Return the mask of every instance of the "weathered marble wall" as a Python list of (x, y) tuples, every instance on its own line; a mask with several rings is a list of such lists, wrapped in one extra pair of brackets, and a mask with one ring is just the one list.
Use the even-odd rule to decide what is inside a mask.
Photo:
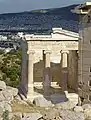
[(78, 79), (78, 56), (76, 51), (69, 51), (69, 62), (68, 73), (69, 71), (68, 78), (68, 87), (76, 91), (77, 91), (78, 87), (77, 89)]

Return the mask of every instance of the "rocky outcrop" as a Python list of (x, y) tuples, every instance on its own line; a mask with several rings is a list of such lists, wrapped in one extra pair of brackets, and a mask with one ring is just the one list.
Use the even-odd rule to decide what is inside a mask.
[(60, 113), (60, 117), (64, 120), (85, 120), (84, 115), (84, 114), (79, 112), (79, 113), (72, 111), (65, 110), (61, 110)]
[(90, 109), (91, 109), (91, 104), (86, 104), (82, 105), (83, 110)]
[(11, 86), (6, 86), (6, 89), (14, 96), (12, 97), (16, 97), (18, 93), (18, 89), (17, 88), (9, 87)]
[(7, 87), (4, 81), (0, 81), (0, 111), (2, 111), (9, 110), (7, 111), (12, 112), (11, 103), (13, 100), (16, 95), (17, 97), (18, 91), (18, 90), (19, 89), (8, 86)]
[(36, 106), (43, 107), (52, 107), (53, 106), (52, 102), (43, 97), (38, 97), (36, 98), (35, 98), (33, 102)]
[(76, 112), (68, 110), (61, 110), (63, 109), (58, 110), (54, 109), (56, 110), (52, 110), (47, 113), (44, 115), (42, 115), (44, 116), (37, 120), (85, 120), (84, 113), (80, 112)]
[[(2, 87), (0, 89), (0, 120), (3, 120), (2, 116), (5, 111), (8, 111), (9, 113), (8, 117), (9, 119), (10, 120), (16, 120), (14, 119), (21, 120), (87, 120), (85, 119), (91, 120), (91, 104), (86, 104), (81, 106), (77, 106), (77, 100), (73, 101), (73, 99), (71, 95), (72, 100), (68, 99), (68, 101), (63, 101), (59, 103), (56, 104), (56, 100), (54, 96), (53, 95), (50, 97), (52, 99), (53, 97), (54, 101), (50, 100), (49, 99), (49, 98), (39, 97), (35, 98), (33, 102), (33, 104), (31, 103), (34, 108), (35, 109), (34, 112), (31, 112), (27, 113), (23, 112), (23, 113), (19, 111), (17, 112), (13, 112), (12, 110), (12, 106), (11, 108), (13, 100), (17, 100), (18, 102), (18, 104), (24, 104), (31, 105), (27, 102), (29, 101), (20, 100), (19, 96), (18, 95), (18, 90), (19, 89), (8, 86), (6, 86), (6, 84), (2, 81), (0, 81), (0, 83)], [(58, 103), (60, 99), (63, 100), (64, 100), (63, 96), (57, 98), (61, 98), (57, 101)], [(42, 114), (39, 110), (36, 109), (39, 108), (42, 110), (44, 110)], [(37, 106), (39, 107), (34, 107)], [(65, 100), (67, 100), (66, 98)], [(55, 101), (55, 105), (54, 103)], [(16, 98), (18, 99), (15, 99)]]
[(59, 109), (60, 108), (64, 110), (68, 110), (66, 109), (70, 110), (73, 109), (76, 105), (77, 104), (71, 101), (66, 101), (68, 102), (64, 102), (56, 104), (55, 107)]
[(24, 113), (24, 117), (20, 120), (37, 120), (43, 116), (39, 113), (27, 113), (25, 115)]
[(83, 110), (82, 106), (75, 106), (74, 109), (75, 112), (83, 112)]
[(0, 81), (0, 91), (5, 90), (6, 89), (6, 85), (4, 81)]

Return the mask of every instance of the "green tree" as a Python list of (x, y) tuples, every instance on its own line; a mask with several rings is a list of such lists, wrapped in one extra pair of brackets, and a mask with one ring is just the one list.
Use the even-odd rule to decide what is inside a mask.
[(0, 62), (0, 69), (3, 74), (2, 76), (2, 80), (4, 80), (5, 81), (7, 85), (14, 87), (17, 87), (20, 81), (21, 73), (20, 69), (21, 71), (21, 60), (22, 56), (20, 48), (19, 50), (15, 51), (10, 51), (9, 53), (5, 54), (2, 55), (2, 62)]

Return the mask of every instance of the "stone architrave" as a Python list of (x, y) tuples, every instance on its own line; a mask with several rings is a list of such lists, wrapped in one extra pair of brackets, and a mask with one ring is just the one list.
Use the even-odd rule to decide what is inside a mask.
[(44, 90), (44, 94), (47, 95), (49, 94), (49, 90), (51, 86), (51, 80), (50, 67), (50, 57), (51, 51), (50, 50), (46, 50), (45, 52), (44, 50), (45, 57), (45, 61), (44, 74), (44, 79), (43, 84)]
[(35, 54), (34, 50), (30, 50), (27, 52), (28, 56), (28, 82), (27, 86), (28, 86), (27, 94), (27, 98), (31, 98), (33, 96), (34, 90), (33, 81), (34, 83), (33, 78), (33, 66), (34, 56), (34, 52)]
[(61, 82), (62, 91), (66, 91), (67, 90), (67, 86), (68, 76), (68, 55), (69, 51), (61, 51), (61, 55), (62, 61), (61, 65), (62, 63), (61, 68), (62, 66), (61, 70), (62, 68), (61, 77), (62, 79), (61, 80), (62, 84)]

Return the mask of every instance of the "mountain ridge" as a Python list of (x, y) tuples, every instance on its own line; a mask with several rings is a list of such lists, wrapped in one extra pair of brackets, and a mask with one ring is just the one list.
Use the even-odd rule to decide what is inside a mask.
[[(12, 14), (22, 14), (22, 13), (42, 13), (42, 12), (40, 12), (41, 10), (47, 11), (46, 13), (48, 13), (48, 12), (54, 12), (55, 10), (62, 10), (62, 9), (72, 9), (80, 4), (73, 4), (73, 5), (65, 6), (65, 7), (58, 7), (58, 8), (48, 8), (48, 9), (34, 9), (34, 10), (30, 10), (30, 11), (23, 11), (23, 12), (14, 12), (14, 13), (2, 13), (0, 15), (8, 15), (11, 14), (12, 15)], [(43, 12), (44, 13), (44, 12)]]
[(51, 30), (53, 27), (62, 27), (64, 29), (69, 30), (74, 32), (78, 32), (78, 19), (79, 19), (77, 14), (71, 12), (71, 10), (75, 8), (78, 5), (70, 5), (70, 6), (58, 8), (46, 9), (42, 9), (42, 12), (41, 9), (36, 10), (34, 11), (30, 11), (15, 13), (8, 13), (0, 14), (0, 31), (1, 29), (6, 30), (34, 30), (38, 32), (39, 28), (43, 33), (44, 28), (45, 29)]

